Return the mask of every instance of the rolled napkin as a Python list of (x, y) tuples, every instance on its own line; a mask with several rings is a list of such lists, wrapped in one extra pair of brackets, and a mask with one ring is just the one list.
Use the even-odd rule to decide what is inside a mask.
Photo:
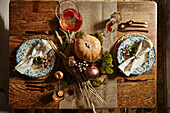
[(33, 63), (34, 58), (40, 56), (44, 56), (52, 49), (51, 47), (46, 40), (42, 39), (43, 40), (40, 40), (34, 48), (30, 48), (29, 52), (28, 53), (30, 52), (30, 54), (26, 55), (26, 57), (21, 60), (15, 67), (15, 69), (21, 73), (21, 74), (25, 74), (23, 73), (30, 68)]
[(129, 76), (137, 66), (138, 63), (141, 57), (150, 51), (153, 46), (152, 42), (149, 40), (145, 40), (145, 39), (140, 42), (138, 48), (137, 46), (137, 51), (135, 55), (126, 60), (117, 67), (127, 76)]

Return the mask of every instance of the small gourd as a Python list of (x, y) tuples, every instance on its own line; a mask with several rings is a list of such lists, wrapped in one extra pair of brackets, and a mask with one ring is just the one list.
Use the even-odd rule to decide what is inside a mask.
[(77, 38), (74, 44), (74, 50), (78, 58), (83, 60), (91, 62), (98, 56), (99, 56), (99, 55), (101, 51), (101, 45), (100, 41), (95, 37), (87, 34), (82, 36), (78, 38)]

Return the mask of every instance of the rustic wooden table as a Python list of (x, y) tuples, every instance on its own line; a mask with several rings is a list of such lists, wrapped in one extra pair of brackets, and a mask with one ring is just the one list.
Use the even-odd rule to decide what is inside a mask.
[[(56, 81), (53, 77), (53, 71), (48, 75), (42, 78), (36, 79), (32, 79), (26, 76), (22, 75), (18, 71), (13, 72), (14, 66), (16, 65), (15, 58), (16, 52), (20, 44), (25, 40), (34, 37), (25, 33), (25, 31), (53, 31), (59, 28), (58, 22), (55, 16), (55, 12), (54, 11), (57, 4), (57, 1), (29, 2), (18, 2), (12, 1), (14, 2), (10, 2), (10, 31), (9, 44), (10, 66), (9, 89), (9, 107), (19, 109), (32, 109), (58, 109), (58, 103), (53, 101), (51, 95), (54, 90), (59, 89)], [(137, 78), (148, 78), (148, 81), (140, 82), (128, 82), (120, 83), (118, 79), (122, 78), (122, 76), (117, 76), (117, 108), (151, 108), (156, 106), (156, 96), (157, 92), (156, 88), (157, 80), (157, 60), (154, 66), (147, 73), (137, 76)], [(156, 50), (157, 50), (157, 5), (153, 2), (118, 2), (117, 4), (118, 8), (118, 12), (120, 12), (123, 18), (122, 22), (125, 22), (131, 19), (135, 21), (144, 21), (148, 22), (149, 28), (148, 26), (149, 33), (140, 33), (147, 36), (153, 43)], [(55, 86), (47, 90), (46, 88), (40, 88), (36, 92), (37, 88), (31, 89), (31, 90), (26, 87), (30, 84), (36, 84), (36, 86), (44, 87), (48, 84)], [(117, 32), (117, 39), (122, 36), (128, 34), (126, 33)], [(56, 41), (55, 35), (50, 35), (49, 38)], [(45, 35), (39, 35), (36, 37), (46, 38)], [(115, 69), (116, 73), (119, 73), (119, 70)], [(56, 64), (58, 64), (59, 64), (58, 58)], [(54, 70), (59, 66), (57, 65)]]

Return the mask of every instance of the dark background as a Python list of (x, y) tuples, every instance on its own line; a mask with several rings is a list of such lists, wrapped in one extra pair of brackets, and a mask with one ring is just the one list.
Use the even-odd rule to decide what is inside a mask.
[[(8, 70), (9, 64), (9, 50), (8, 46), (9, 46), (8, 42), (9, 30), (9, 0), (0, 0), (0, 113), (8, 113), (9, 109), (8, 108), (8, 86), (9, 80), (8, 82), (9, 72), (9, 68)], [(166, 89), (160, 91), (163, 91), (166, 93), (161, 93), (166, 95), (158, 95), (160, 98), (163, 97), (167, 100), (163, 103), (168, 103), (166, 107), (166, 104), (164, 106), (164, 108), (167, 108), (169, 105), (170, 107), (170, 0), (155, 0), (158, 4), (158, 19), (158, 29), (162, 29), (158, 32), (162, 32), (161, 33), (162, 38), (165, 38), (165, 42), (163, 44), (165, 45), (166, 53), (166, 69), (167, 75), (164, 80), (165, 80), (164, 83), (165, 86), (167, 82), (167, 87), (163, 87)], [(109, 112), (112, 113), (113, 110), (108, 110), (108, 112), (106, 110), (105, 112), (109, 113)], [(135, 1), (135, 0), (119, 0), (121, 1)], [(75, 110), (71, 110), (67, 113), (73, 113), (74, 111)], [(88, 111), (81, 111), (81, 113), (88, 113)], [(140, 0), (141, 1), (154, 1), (152, 0)], [(18, 111), (17, 109), (16, 113), (20, 113), (21, 111), (21, 110)], [(60, 111), (54, 111), (57, 112), (62, 112)], [(63, 113), (67, 112), (65, 111), (63, 111)], [(41, 113), (41, 110), (38, 112)], [(104, 113), (104, 111), (100, 112), (103, 113)], [(118, 113), (119, 112), (115, 112), (113, 113)], [(97, 112), (99, 113), (99, 109)], [(136, 112), (138, 111), (140, 110), (136, 110)], [(138, 0), (136, 0), (136, 1), (140, 1)], [(23, 111), (25, 111), (26, 110), (22, 110)], [(37, 110), (33, 111), (36, 112), (36, 111)], [(166, 90), (169, 89), (168, 91)]]

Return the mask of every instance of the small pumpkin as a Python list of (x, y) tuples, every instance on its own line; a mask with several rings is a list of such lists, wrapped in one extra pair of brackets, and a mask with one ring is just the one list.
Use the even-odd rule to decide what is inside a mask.
[(77, 38), (74, 44), (74, 50), (78, 58), (83, 60), (91, 62), (98, 56), (99, 56), (99, 55), (101, 51), (101, 45), (100, 41), (95, 37), (87, 34), (82, 36), (78, 38)]

